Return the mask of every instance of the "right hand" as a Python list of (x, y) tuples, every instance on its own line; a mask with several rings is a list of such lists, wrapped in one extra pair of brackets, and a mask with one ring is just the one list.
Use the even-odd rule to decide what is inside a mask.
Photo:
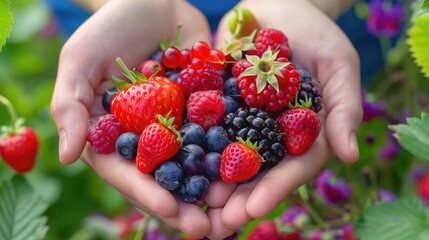
[(197, 205), (184, 203), (176, 200), (170, 192), (164, 189), (156, 182), (152, 176), (143, 174), (138, 171), (133, 163), (124, 160), (116, 153), (105, 155), (96, 154), (90, 145), (86, 143), (86, 135), (90, 119), (96, 119), (100, 116), (106, 114), (101, 105), (101, 98), (106, 89), (112, 86), (111, 81), (112, 75), (119, 77), (123, 74), (115, 61), (115, 57), (121, 57), (128, 66), (136, 66), (146, 59), (159, 48), (160, 39), (166, 36), (171, 39), (178, 24), (183, 24), (181, 46), (189, 48), (197, 40), (210, 41), (210, 33), (207, 21), (203, 15), (185, 1), (169, 0), (146, 1), (138, 0), (118, 0), (108, 2), (80, 27), (70, 38), (63, 47), (60, 58), (56, 83), (51, 104), (51, 112), (60, 136), (59, 147), (59, 153), (60, 161), (64, 164), (71, 164), (79, 158), (92, 168), (100, 177), (117, 190), (130, 202), (136, 207), (154, 216), (172, 227), (195, 237), (203, 237), (207, 235), (211, 227), (208, 217)]

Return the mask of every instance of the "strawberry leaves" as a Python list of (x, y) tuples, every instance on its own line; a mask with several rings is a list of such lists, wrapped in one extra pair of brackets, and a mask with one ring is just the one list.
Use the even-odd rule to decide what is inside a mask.
[(12, 28), (13, 19), (11, 10), (10, 9), (10, 1), (8, 0), (4, 0), (6, 1), (0, 1), (0, 51), (5, 44), (8, 37)]

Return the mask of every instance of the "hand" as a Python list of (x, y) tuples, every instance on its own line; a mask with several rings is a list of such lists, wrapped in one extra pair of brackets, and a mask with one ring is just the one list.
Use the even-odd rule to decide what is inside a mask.
[(208, 217), (196, 204), (185, 204), (175, 199), (173, 195), (156, 183), (152, 176), (141, 174), (132, 163), (122, 160), (116, 152), (108, 155), (97, 155), (86, 142), (86, 134), (90, 119), (97, 119), (98, 116), (106, 114), (101, 105), (102, 94), (111, 86), (111, 76), (122, 76), (121, 72), (115, 61), (115, 57), (121, 57), (127, 65), (135, 67), (150, 56), (159, 46), (160, 39), (166, 36), (172, 39), (178, 23), (183, 24), (181, 46), (189, 48), (196, 40), (204, 40), (209, 42), (210, 34), (207, 22), (203, 15), (185, 1), (167, 0), (148, 1), (134, 0), (123, 0), (108, 2), (77, 30), (64, 46), (61, 53), (56, 84), (51, 105), (51, 112), (56, 123), (60, 137), (59, 147), (60, 161), (65, 164), (72, 164), (83, 154), (81, 159), (109, 184), (116, 189), (127, 199), (138, 208), (160, 219), (168, 224), (173, 228), (181, 230), (192, 236), (199, 237), (206, 236), (210, 229), (210, 223)]
[[(304, 155), (297, 157), (287, 157), (264, 175), (247, 184), (242, 184), (237, 187), (223, 207), (217, 209), (216, 214), (208, 214), (213, 225), (218, 226), (218, 232), (212, 231), (209, 236), (215, 240), (230, 235), (234, 230), (243, 226), (253, 219), (262, 217), (268, 214), (291, 193), (299, 187), (312, 179), (332, 156), (332, 150), (343, 162), (352, 162), (358, 159), (359, 155), (356, 139), (356, 131), (361, 119), (362, 114), (360, 98), (360, 75), (358, 55), (350, 42), (336, 24), (309, 2), (300, 0), (273, 0), (264, 2), (248, 0), (240, 2), (239, 7), (248, 8), (255, 16), (261, 27), (274, 28), (283, 31), (288, 38), (290, 47), (293, 54), (293, 61), (305, 67), (316, 79), (320, 80), (325, 109), (320, 114), (323, 126), (320, 135), (310, 150)], [(218, 31), (217, 43), (221, 43), (231, 38), (228, 28), (229, 15), (226, 15), (221, 22)]]

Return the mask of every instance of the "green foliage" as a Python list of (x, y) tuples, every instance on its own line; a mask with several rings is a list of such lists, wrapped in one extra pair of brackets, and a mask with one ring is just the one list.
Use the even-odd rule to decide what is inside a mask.
[(429, 210), (420, 199), (412, 197), (400, 199), (394, 202), (386, 203), (374, 206), (366, 210), (363, 216), (356, 225), (356, 235), (360, 237), (363, 240), (369, 239), (386, 240), (405, 240), (410, 239), (421, 240), (429, 238)]
[(17, 176), (11, 180), (2, 183), (0, 189), (0, 239), (31, 240), (44, 239), (48, 230), (46, 217), (42, 216), (48, 206), (47, 202), (42, 200), (27, 181), (23, 177)]
[(10, 9), (10, 1), (8, 0), (2, 0), (4, 1), (0, 1), (0, 52), (8, 37), (12, 27), (13, 20), (12, 13)]
[(389, 127), (395, 131), (395, 137), (401, 145), (403, 147), (408, 151), (418, 158), (425, 161), (429, 162), (429, 114), (426, 113), (422, 113), (421, 118), (422, 119), (413, 117), (407, 119), (407, 124), (403, 124), (393, 125)]
[(422, 72), (424, 73), (426, 77), (429, 77), (429, 44), (428, 46), (429, 38), (429, 1), (425, 0), (421, 7), (420, 11), (416, 17), (413, 25), (410, 29), (408, 33), (409, 33), (408, 43), (410, 46), (410, 50), (417, 64), (422, 68)]

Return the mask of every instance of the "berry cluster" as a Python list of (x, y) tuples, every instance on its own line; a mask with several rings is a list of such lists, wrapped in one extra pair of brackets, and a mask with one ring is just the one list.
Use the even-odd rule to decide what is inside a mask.
[(260, 172), (276, 165), (286, 154), (297, 155), (305, 153), (311, 146), (319, 134), (321, 124), (317, 113), (321, 108), (321, 97), (308, 72), (289, 61), (291, 51), (286, 37), (282, 32), (275, 29), (265, 28), (249, 32), (246, 28), (247, 35), (243, 37), (244, 32), (235, 32), (233, 42), (222, 50), (212, 48), (204, 41), (195, 42), (191, 49), (179, 49), (177, 42), (169, 44), (164, 40), (161, 48), (134, 70), (130, 70), (118, 57), (117, 61), (127, 79), (112, 78), (115, 87), (106, 92), (102, 99), (102, 105), (109, 114), (102, 117), (88, 131), (88, 140), (96, 153), (105, 154), (115, 151), (125, 159), (134, 161), (138, 170), (144, 174), (152, 174), (157, 182), (187, 203), (199, 202), (207, 195), (212, 181), (223, 181), (229, 183), (239, 183), (251, 181)]

